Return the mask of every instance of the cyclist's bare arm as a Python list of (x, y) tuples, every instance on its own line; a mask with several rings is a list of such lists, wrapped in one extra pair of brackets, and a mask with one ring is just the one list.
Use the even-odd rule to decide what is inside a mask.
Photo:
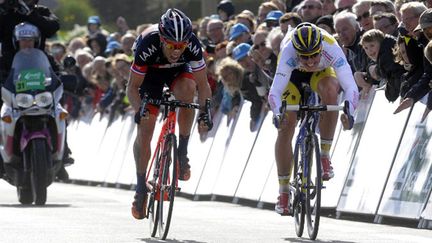
[(208, 98), (211, 98), (211, 91), (207, 78), (207, 69), (206, 68), (193, 72), (198, 91), (198, 102), (203, 108), (205, 104), (205, 100)]
[(138, 112), (141, 104), (141, 99), (139, 93), (139, 89), (144, 79), (145, 75), (134, 73), (136, 72), (131, 71), (127, 85), (127, 94), (129, 101), (135, 112)]

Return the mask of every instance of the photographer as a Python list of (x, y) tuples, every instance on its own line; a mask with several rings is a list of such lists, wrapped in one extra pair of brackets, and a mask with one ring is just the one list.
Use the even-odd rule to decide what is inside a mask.
[(44, 51), (46, 38), (48, 38), (52, 36), (59, 30), (60, 26), (58, 18), (45, 6), (37, 5), (38, 0), (0, 0), (0, 41), (2, 48), (1, 48), (0, 69), (0, 82), (3, 83), (3, 81), (8, 74), (11, 67), (12, 61), (14, 56), (17, 51), (12, 42), (13, 31), (16, 25), (23, 22), (27, 22), (33, 24), (39, 29), (41, 34), (38, 48)]

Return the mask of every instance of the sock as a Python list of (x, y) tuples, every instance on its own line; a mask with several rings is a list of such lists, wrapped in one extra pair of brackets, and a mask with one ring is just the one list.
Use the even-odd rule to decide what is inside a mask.
[(321, 156), (324, 157), (330, 157), (330, 151), (333, 139), (325, 139), (321, 138)]
[(137, 180), (136, 193), (145, 194), (148, 192), (146, 185), (145, 176), (145, 174), (141, 174), (137, 173)]
[(180, 156), (186, 156), (188, 152), (187, 149), (188, 145), (189, 135), (183, 136), (185, 135), (179, 135), (179, 139), (178, 154)]
[(289, 189), (290, 175), (285, 175), (287, 176), (278, 176), (279, 184), (279, 193), (289, 193)]

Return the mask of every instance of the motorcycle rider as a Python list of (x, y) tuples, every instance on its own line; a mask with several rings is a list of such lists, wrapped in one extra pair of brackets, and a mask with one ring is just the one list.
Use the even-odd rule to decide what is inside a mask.
[[(36, 26), (26, 22), (24, 22), (17, 25), (13, 31), (12, 44), (14, 49), (17, 51), (27, 48), (39, 48), (41, 43), (41, 34), (39, 30)], [(58, 171), (57, 177), (61, 180), (68, 180), (68, 174), (64, 167), (66, 155), (63, 161), (63, 165), (59, 172)], [(0, 179), (4, 173), (3, 160), (0, 155)], [(48, 59), (53, 67), (55, 66), (55, 62), (52, 56), (47, 55)], [(67, 143), (65, 140), (65, 154), (71, 151), (70, 150), (67, 145)], [(74, 160), (70, 157), (66, 159), (72, 160), (72, 164)], [(53, 70), (58, 69), (59, 68), (53, 68)]]

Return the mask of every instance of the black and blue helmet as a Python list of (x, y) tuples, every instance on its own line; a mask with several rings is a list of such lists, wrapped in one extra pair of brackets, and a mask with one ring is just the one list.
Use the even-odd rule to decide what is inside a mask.
[(179, 42), (186, 42), (191, 38), (192, 34), (192, 23), (190, 19), (181, 11), (175, 8), (167, 9), (167, 12), (161, 16), (160, 22), (158, 27), (160, 35), (164, 38), (172, 41)]

